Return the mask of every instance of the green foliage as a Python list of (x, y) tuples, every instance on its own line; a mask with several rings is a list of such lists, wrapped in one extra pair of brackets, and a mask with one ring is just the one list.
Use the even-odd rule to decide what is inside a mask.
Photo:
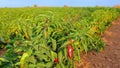
[[(80, 61), (80, 53), (84, 51), (87, 53), (87, 52), (92, 50), (99, 51), (104, 48), (104, 44), (100, 37), (101, 33), (102, 33), (110, 26), (111, 22), (112, 21), (116, 19), (119, 13), (117, 9), (111, 8), (72, 8), (66, 7), (68, 8), (1, 8), (0, 13), (0, 48), (5, 49), (6, 49), (6, 53), (0, 58), (0, 67), (5, 68), (71, 68), (75, 67), (74, 61)], [(67, 53), (67, 46), (68, 44), (72, 46), (74, 50), (73, 53), (73, 58), (69, 60)], [(56, 59), (57, 57), (59, 62), (55, 63), (55, 57)]]

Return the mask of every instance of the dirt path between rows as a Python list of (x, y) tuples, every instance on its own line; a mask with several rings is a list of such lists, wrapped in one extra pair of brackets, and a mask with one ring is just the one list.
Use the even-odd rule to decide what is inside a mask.
[(76, 67), (79, 68), (120, 68), (120, 16), (117, 20), (113, 21), (111, 26), (102, 36), (103, 41), (104, 39), (105, 45), (105, 50), (102, 52), (98, 53), (94, 52), (90, 52), (87, 54), (82, 55), (81, 63)]

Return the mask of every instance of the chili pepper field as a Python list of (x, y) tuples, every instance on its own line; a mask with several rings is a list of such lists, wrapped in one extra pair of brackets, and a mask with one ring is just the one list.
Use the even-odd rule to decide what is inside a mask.
[(99, 52), (102, 50), (104, 50), (105, 44), (101, 38), (101, 35), (110, 27), (113, 20), (117, 19), (120, 13), (120, 10), (116, 8), (104, 7), (26, 7), (24, 8), (0, 8), (0, 50), (4, 50), (4, 55), (3, 53), (0, 57), (0, 68), (76, 68), (76, 66), (75, 62), (81, 63), (81, 53), (84, 52), (86, 53), (90, 51), (94, 51)]

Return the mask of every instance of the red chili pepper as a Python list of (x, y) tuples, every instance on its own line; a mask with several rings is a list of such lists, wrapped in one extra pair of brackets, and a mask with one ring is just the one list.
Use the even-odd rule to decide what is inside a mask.
[(59, 62), (58, 58), (55, 58), (54, 61), (55, 63), (59, 63)]
[(71, 60), (73, 56), (73, 51), (74, 51), (73, 47), (70, 45), (68, 45), (67, 48), (67, 49), (68, 56)]

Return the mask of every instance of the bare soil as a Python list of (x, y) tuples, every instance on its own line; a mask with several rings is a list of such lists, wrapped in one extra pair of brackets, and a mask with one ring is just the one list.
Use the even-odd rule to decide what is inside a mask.
[(79, 64), (77, 64), (77, 68), (120, 68), (120, 16), (117, 20), (113, 21), (111, 26), (102, 36), (103, 41), (104, 39), (105, 45), (105, 50), (100, 52), (101, 53), (97, 53), (93, 51), (86, 54), (83, 54), (81, 59), (81, 63)]

